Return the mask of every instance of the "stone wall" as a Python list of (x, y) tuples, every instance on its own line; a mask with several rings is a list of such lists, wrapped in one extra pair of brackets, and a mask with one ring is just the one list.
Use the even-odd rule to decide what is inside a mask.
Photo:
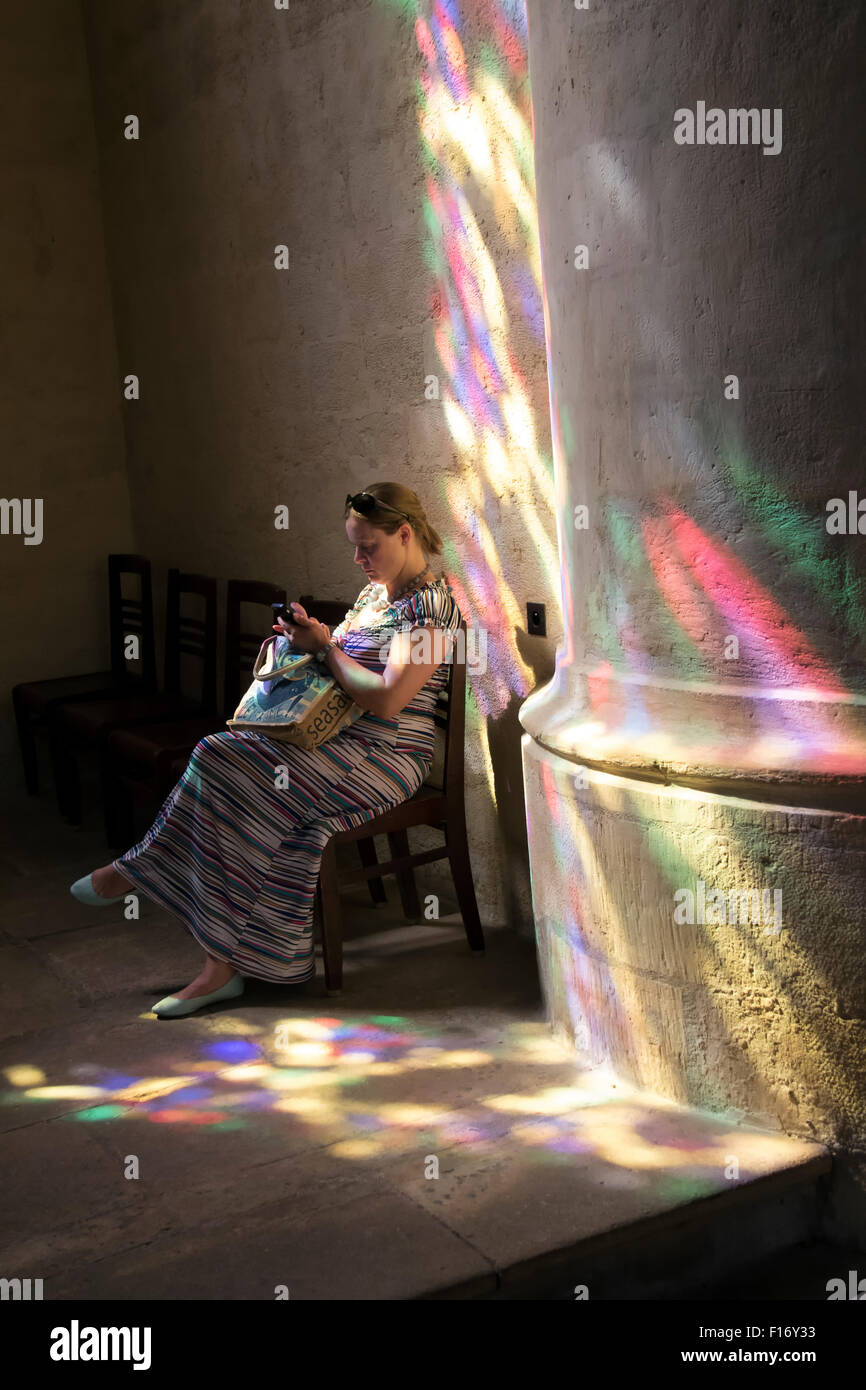
[(91, 96), (79, 6), (60, 0), (33, 5), (25, 0), (9, 0), (0, 17), (0, 173), (4, 214), (0, 231), (0, 259), (4, 279), (0, 405), (3, 499), (32, 502), (32, 544), (25, 544), (26, 509), (17, 535), (14, 509), (0, 538), (0, 591), (2, 598), (0, 757), (4, 788), (20, 792), (24, 782), (15, 740), (10, 688), (21, 681), (107, 668), (109, 662), (107, 553), (134, 548), (125, 465), (121, 400), (105, 254)]
[[(866, 940), (866, 540), (858, 528), (832, 529), (833, 499), (866, 496), (862, 469), (864, 325), (859, 307), (863, 262), (863, 191), (855, 137), (864, 117), (857, 57), (863, 19), (853, 2), (763, 8), (727, 0), (709, 8), (631, 3), (587, 10), (530, 0), (530, 65), (535, 96), (538, 203), (545, 279), (565, 632), (553, 680), (521, 709), (534, 903), (551, 1017), (579, 1046), (676, 1100), (744, 1113), (855, 1150), (866, 1150), (866, 999), (861, 982)], [(720, 915), (739, 892), (780, 893), (780, 931), (769, 920)], [(767, 113), (757, 143), (715, 140), (739, 108)], [(714, 107), (713, 142), (685, 144), (688, 109), (699, 123)], [(677, 919), (712, 890), (714, 914)]]

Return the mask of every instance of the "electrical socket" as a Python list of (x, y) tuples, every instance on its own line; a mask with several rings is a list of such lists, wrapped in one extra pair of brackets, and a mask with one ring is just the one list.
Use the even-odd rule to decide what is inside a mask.
[(531, 635), (546, 636), (546, 613), (544, 604), (531, 602), (526, 604), (527, 622), (527, 632)]

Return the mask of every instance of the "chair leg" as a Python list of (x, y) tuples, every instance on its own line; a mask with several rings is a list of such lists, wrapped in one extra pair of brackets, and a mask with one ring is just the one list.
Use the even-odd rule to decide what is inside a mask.
[(50, 750), (52, 770), (58, 806), (61, 815), (74, 825), (80, 825), (82, 816), (80, 775), (76, 759), (56, 736), (50, 735)]
[(333, 840), (329, 840), (323, 851), (317, 890), (326, 991), (329, 996), (341, 993), (343, 980), (343, 961), (340, 902), (339, 897), (335, 848)]
[[(356, 841), (361, 864), (366, 868), (371, 867), (379, 862), (373, 837)], [(381, 877), (367, 879), (370, 895), (374, 904), (388, 901), (383, 881)]]
[(26, 789), (29, 795), (38, 795), (38, 765), (36, 744), (27, 710), (17, 697), (17, 692), (13, 689), (13, 702), (19, 746), (23, 765)]
[[(408, 920), (419, 921), (422, 912), (413, 869), (410, 867), (395, 873), (404, 915)], [(387, 837), (393, 858), (410, 855), (410, 849), (407, 830), (402, 829), (390, 832)]]
[(464, 820), (459, 826), (450, 825), (448, 831), (448, 851), (452, 874), (459, 905), (470, 948), (474, 951), (484, 951), (485, 947), (484, 937), (476, 900)]
[(108, 753), (102, 752), (100, 759), (105, 835), (109, 849), (116, 856), (126, 851), (134, 842), (134, 824), (132, 796)]

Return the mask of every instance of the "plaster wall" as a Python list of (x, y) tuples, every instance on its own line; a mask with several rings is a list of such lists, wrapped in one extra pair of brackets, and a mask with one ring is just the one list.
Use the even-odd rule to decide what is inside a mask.
[(0, 197), (4, 211), (0, 232), (4, 308), (0, 325), (0, 493), (6, 500), (42, 499), (41, 543), (26, 545), (24, 533), (0, 534), (0, 594), (3, 598), (0, 655), (0, 781), (16, 793), (23, 785), (10, 692), (17, 682), (108, 668), (107, 553), (134, 549), (125, 463), (119, 386), (99, 195), (97, 153), (85, 49), (78, 5), (56, 0), (38, 5), (10, 0), (0, 14)]

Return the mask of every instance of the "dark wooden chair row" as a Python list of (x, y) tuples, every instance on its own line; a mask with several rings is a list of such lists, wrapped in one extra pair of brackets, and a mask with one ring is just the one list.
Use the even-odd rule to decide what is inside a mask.
[(116, 750), (114, 741), (120, 732), (135, 726), (151, 730), (158, 725), (166, 729), (181, 720), (213, 731), (218, 721), (216, 690), (217, 662), (217, 581), (210, 577), (169, 570), (167, 587), (164, 690), (123, 694), (56, 704), (48, 718), (50, 751), (59, 810), (72, 824), (80, 823), (82, 814), (79, 759), (89, 753), (97, 757), (102, 775), (107, 836), (113, 848), (116, 842), (111, 814), (116, 802), (110, 793)]
[[(216, 698), (216, 666), (208, 666), (205, 678), (210, 695), (205, 708), (173, 718), (115, 727), (104, 743), (101, 766), (107, 837), (114, 853), (122, 853), (135, 839), (135, 803), (143, 797), (161, 803), (177, 782), (194, 747), (205, 735), (223, 730), (252, 678), (252, 668), (263, 638), (262, 631), (272, 623), (271, 603), (285, 602), (286, 590), (264, 581), (228, 581), (226, 601), (224, 677), (220, 702)], [(261, 610), (254, 626), (245, 628), (242, 610), (247, 605)], [(175, 678), (178, 657), (184, 650), (183, 638), (177, 642), (171, 676)], [(197, 646), (196, 635), (191, 635), (187, 655)], [(216, 653), (216, 621), (210, 651)], [(181, 773), (174, 771), (181, 762)]]
[[(167, 584), (164, 687), (157, 690), (151, 567), (145, 556), (109, 555), (109, 626), (111, 670), (20, 684), (12, 691), (27, 791), (34, 795), (39, 791), (36, 737), (47, 735), (59, 809), (74, 824), (82, 819), (79, 757), (93, 751), (100, 761), (106, 798), (106, 828), (112, 849), (123, 843), (118, 816), (124, 808), (115, 783), (126, 775), (151, 786), (157, 796), (167, 792), (166, 769), (179, 754), (190, 751), (201, 736), (223, 727), (251, 678), (252, 665), (262, 639), (260, 629), (269, 627), (271, 603), (285, 602), (285, 588), (257, 581), (230, 581), (227, 587), (224, 680), (221, 700), (217, 689), (217, 579), (170, 569)], [(244, 628), (241, 611), (245, 603), (263, 608), (253, 630)], [(131, 597), (125, 590), (131, 576), (138, 581), (138, 593)]]
[[(20, 683), (13, 688), (12, 696), (27, 791), (33, 796), (39, 791), (37, 737), (47, 736), (49, 715), (60, 705), (78, 701), (156, 693), (156, 671), (150, 562), (143, 556), (112, 553), (108, 558), (110, 669), (81, 675)], [(138, 581), (138, 594), (124, 593), (124, 581), (127, 577)], [(128, 637), (138, 640), (138, 658), (130, 659)]]

